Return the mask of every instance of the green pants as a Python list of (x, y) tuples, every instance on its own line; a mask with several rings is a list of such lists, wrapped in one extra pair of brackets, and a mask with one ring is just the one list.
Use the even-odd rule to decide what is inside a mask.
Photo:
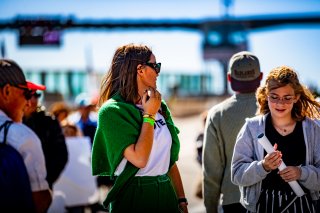
[(166, 175), (160, 175), (162, 176), (148, 177), (134, 177), (133, 181), (126, 188), (122, 190), (120, 194), (115, 201), (111, 202), (110, 207), (110, 213), (125, 213), (129, 212), (150, 213), (179, 213), (177, 198), (169, 177)]

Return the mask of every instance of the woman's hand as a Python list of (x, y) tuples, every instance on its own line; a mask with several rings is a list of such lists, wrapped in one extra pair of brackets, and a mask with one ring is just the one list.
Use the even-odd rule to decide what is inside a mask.
[(296, 180), (300, 179), (301, 175), (301, 168), (297, 166), (287, 166), (286, 168), (281, 171), (278, 172), (278, 173), (285, 182), (295, 181)]
[(274, 148), (275, 151), (266, 155), (263, 160), (262, 163), (264, 169), (268, 172), (269, 172), (278, 168), (280, 165), (282, 161), (282, 154), (281, 152), (277, 150), (277, 143), (276, 145), (275, 143)]
[(146, 114), (155, 115), (158, 111), (160, 107), (161, 103), (161, 94), (157, 90), (153, 88), (148, 88), (150, 89), (146, 90), (142, 98), (142, 106)]

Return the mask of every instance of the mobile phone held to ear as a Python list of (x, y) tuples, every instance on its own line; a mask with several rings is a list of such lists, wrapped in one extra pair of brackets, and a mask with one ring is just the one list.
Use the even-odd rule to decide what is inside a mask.
[(151, 94), (151, 90), (149, 88), (147, 91), (147, 96), (146, 100), (148, 101), (150, 98)]

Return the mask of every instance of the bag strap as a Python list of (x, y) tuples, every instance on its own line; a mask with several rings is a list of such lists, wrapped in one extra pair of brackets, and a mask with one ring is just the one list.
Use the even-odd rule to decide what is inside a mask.
[(7, 143), (6, 138), (7, 138), (7, 134), (10, 126), (13, 122), (14, 121), (8, 120), (4, 122), (0, 127), (0, 132), (4, 127), (4, 135), (2, 143), (5, 144)]

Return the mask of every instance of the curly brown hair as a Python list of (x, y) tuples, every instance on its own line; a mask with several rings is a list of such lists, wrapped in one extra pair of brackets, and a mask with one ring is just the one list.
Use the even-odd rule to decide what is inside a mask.
[(101, 83), (100, 92), (100, 98), (98, 104), (100, 106), (117, 92), (119, 92), (122, 97), (124, 97), (125, 101), (133, 103), (138, 98), (139, 98), (137, 82), (137, 66), (144, 63), (149, 61), (152, 52), (150, 48), (144, 45), (130, 44), (118, 47), (113, 57), (111, 65), (109, 70), (103, 78)]
[(320, 103), (316, 101), (309, 89), (300, 83), (297, 74), (291, 67), (285, 66), (281, 66), (273, 69), (271, 71), (267, 77), (265, 85), (259, 87), (256, 92), (256, 98), (259, 104), (259, 106), (257, 114), (265, 114), (270, 112), (268, 105), (268, 99), (267, 95), (271, 92), (270, 91), (284, 86), (289, 85), (293, 88), (296, 96), (300, 95), (300, 97), (296, 103), (295, 102), (291, 114), (291, 115), (294, 120), (299, 121), (303, 120), (306, 117), (313, 119), (317, 118), (318, 120), (320, 117)]

